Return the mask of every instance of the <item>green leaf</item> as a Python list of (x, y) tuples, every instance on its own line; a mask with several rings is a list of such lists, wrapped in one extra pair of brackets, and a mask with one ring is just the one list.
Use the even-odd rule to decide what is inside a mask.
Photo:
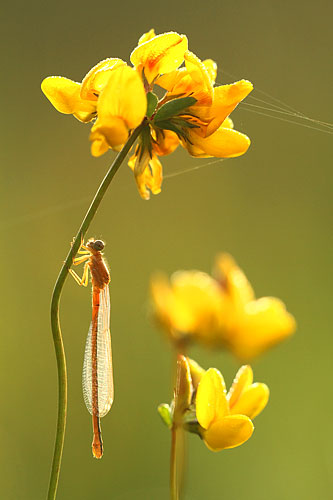
[(158, 412), (162, 419), (169, 429), (171, 429), (173, 424), (172, 419), (172, 414), (170, 406), (167, 404), (160, 404), (158, 407)]
[(153, 92), (149, 92), (148, 94), (147, 92), (147, 112), (146, 114), (148, 118), (150, 118), (154, 112), (156, 108), (158, 102), (158, 98)]
[(184, 97), (182, 98), (174, 99), (162, 105), (156, 114), (154, 118), (154, 122), (158, 122), (166, 120), (178, 114), (190, 106), (194, 105), (198, 101), (192, 97)]

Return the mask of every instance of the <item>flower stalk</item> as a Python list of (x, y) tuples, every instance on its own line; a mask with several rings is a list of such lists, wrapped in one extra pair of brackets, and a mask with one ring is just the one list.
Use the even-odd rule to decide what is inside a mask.
[(185, 461), (185, 437), (182, 424), (183, 412), (183, 397), (184, 389), (183, 358), (182, 351), (178, 346), (176, 358), (176, 369), (174, 393), (173, 406), (174, 404), (173, 421), (171, 429), (171, 442), (170, 465), (170, 500), (179, 500), (181, 497), (181, 493), (184, 483)]
[(81, 241), (89, 227), (106, 192), (112, 180), (143, 128), (143, 124), (140, 124), (132, 133), (122, 149), (119, 153), (110, 167), (99, 187), (83, 220), (58, 276), (51, 299), (51, 327), (56, 357), (58, 374), (58, 411), (56, 435), (49, 487), (47, 500), (55, 500), (57, 492), (62, 456), (64, 442), (67, 411), (67, 377), (66, 360), (59, 318), (59, 305), (63, 287), (73, 260), (79, 248)]

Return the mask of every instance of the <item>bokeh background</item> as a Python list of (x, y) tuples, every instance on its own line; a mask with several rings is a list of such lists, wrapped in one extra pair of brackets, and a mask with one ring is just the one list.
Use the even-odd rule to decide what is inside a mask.
[[(169, 345), (149, 319), (148, 290), (149, 277), (154, 270), (198, 269), (209, 272), (217, 251), (230, 251), (245, 271), (259, 296), (270, 295), (281, 297), (298, 320), (298, 332), (293, 338), (253, 363), (256, 380), (266, 382), (272, 390), (269, 406), (256, 420), (256, 430), (250, 441), (240, 448), (214, 454), (195, 436), (190, 435), (186, 500), (332, 499), (332, 274), (332, 130), (306, 118), (296, 120), (288, 114), (275, 113), (275, 118), (261, 115), (267, 110), (243, 105), (233, 115), (236, 127), (250, 136), (253, 144), (246, 156), (193, 170), (210, 160), (195, 160), (181, 150), (163, 160), (165, 176), (162, 193), (146, 203), (139, 198), (131, 171), (125, 164), (117, 175), (87, 235), (104, 239), (112, 277), (112, 336), (115, 371), (115, 404), (102, 423), (106, 456), (99, 462), (91, 458), (91, 420), (82, 400), (81, 371), (85, 340), (90, 320), (90, 290), (80, 289), (71, 278), (66, 284), (61, 303), (61, 319), (68, 364), (69, 388), (68, 423), (58, 497), (64, 500), (98, 498), (126, 500), (168, 499), (169, 433), (159, 420), (155, 407), (171, 400), (172, 355)], [(6, 3), (2, 8), (2, 85), (1, 252), (1, 341), (0, 484), (1, 498), (8, 500), (42, 499), (46, 496), (55, 433), (57, 402), (56, 366), (49, 322), (49, 302), (56, 276), (90, 200), (111, 161), (112, 152), (96, 160), (90, 156), (88, 139), (89, 127), (55, 111), (40, 91), (40, 82), (47, 75), (62, 75), (80, 81), (90, 67), (109, 56), (127, 59), (141, 34), (154, 26), (157, 33), (172, 30), (188, 35), (191, 50), (201, 58), (215, 58), (221, 71), (217, 82), (225, 84), (245, 77), (255, 83), (254, 97), (287, 109), (279, 100), (310, 118), (330, 122), (332, 109), (329, 102), (332, 79), (330, 60), (332, 5), (331, 1), (211, 1), (125, 2), (60, 0), (56, 3), (38, 1)], [(229, 385), (240, 364), (227, 353), (192, 348), (191, 355), (205, 367), (219, 367)], [(249, 98), (246, 102), (266, 107), (265, 103)], [(185, 169), (188, 173), (166, 178)]]

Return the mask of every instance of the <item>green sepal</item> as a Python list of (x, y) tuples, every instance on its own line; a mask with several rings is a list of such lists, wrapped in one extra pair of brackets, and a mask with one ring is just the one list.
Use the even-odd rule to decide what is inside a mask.
[(150, 127), (151, 126), (147, 125), (142, 129), (139, 139), (140, 145), (139, 143), (140, 154), (139, 152), (139, 157), (141, 160), (144, 151), (148, 150), (150, 157), (152, 153), (151, 135), (150, 132)]
[(147, 96), (147, 110), (146, 114), (149, 119), (153, 114), (156, 108), (158, 101), (158, 97), (152, 92), (148, 92), (146, 98)]
[(174, 117), (173, 120), (172, 118), (173, 123), (182, 128), (199, 128), (199, 125), (198, 125), (194, 123), (190, 122), (183, 118)]
[(159, 414), (163, 421), (169, 429), (171, 429), (173, 424), (172, 410), (168, 404), (160, 404), (157, 409)]
[(154, 122), (158, 125), (158, 122), (167, 120), (176, 115), (180, 113), (190, 106), (194, 105), (198, 101), (192, 97), (184, 97), (182, 98), (174, 99), (163, 104), (159, 109), (156, 114), (154, 118)]
[(198, 435), (202, 440), (203, 430), (203, 429), (198, 422), (188, 422), (182, 425), (185, 431)]
[(198, 422), (196, 417), (195, 410), (189, 410), (184, 414), (183, 419), (183, 426), (184, 430), (188, 431), (188, 432), (196, 434), (201, 438), (202, 438), (203, 429)]
[(172, 131), (177, 134), (177, 136), (186, 138), (185, 137), (185, 135), (181, 128), (176, 125), (170, 120), (168, 121), (162, 121), (155, 125), (162, 129), (164, 129)]

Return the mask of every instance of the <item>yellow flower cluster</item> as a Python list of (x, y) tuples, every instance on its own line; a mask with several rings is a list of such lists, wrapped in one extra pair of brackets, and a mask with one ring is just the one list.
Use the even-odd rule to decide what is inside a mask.
[(222, 374), (217, 369), (211, 368), (206, 371), (194, 361), (181, 355), (178, 364), (179, 370), (182, 375), (182, 382), (176, 408), (174, 402), (170, 405), (160, 405), (159, 412), (165, 422), (170, 428), (175, 420), (186, 429), (199, 435), (204, 441), (208, 448), (214, 451), (237, 447), (242, 444), (250, 438), (254, 429), (252, 421), (266, 406), (269, 396), (269, 389), (264, 383), (253, 383), (253, 372), (249, 365), (242, 366), (238, 371), (228, 394)]
[[(162, 176), (162, 167), (158, 157), (171, 153), (181, 144), (192, 156), (229, 158), (241, 155), (249, 148), (250, 141), (247, 136), (235, 130), (229, 115), (253, 88), (250, 82), (242, 80), (229, 85), (214, 86), (217, 71), (215, 63), (209, 59), (202, 61), (188, 50), (187, 36), (172, 32), (156, 35), (153, 29), (140, 38), (138, 45), (131, 54), (130, 59), (133, 66), (118, 58), (109, 58), (100, 62), (90, 70), (80, 83), (63, 77), (51, 76), (42, 81), (42, 91), (59, 112), (73, 115), (83, 123), (93, 122), (90, 136), (92, 155), (98, 157), (110, 149), (119, 151), (126, 142), (132, 130), (142, 125), (142, 130), (136, 147), (129, 163), (134, 173), (140, 195), (145, 199), (149, 199), (150, 191), (154, 194), (161, 192)], [(153, 91), (155, 83), (166, 92), (160, 100)]]
[(217, 258), (214, 276), (198, 271), (178, 271), (172, 275), (170, 281), (163, 275), (156, 275), (151, 282), (151, 292), (155, 317), (166, 330), (171, 339), (177, 343), (184, 342), (194, 339), (211, 346), (220, 346), (228, 349), (241, 360), (249, 360), (291, 335), (295, 331), (296, 324), (292, 315), (288, 313), (283, 302), (276, 298), (272, 297), (255, 298), (254, 292), (243, 271), (239, 268), (231, 256), (227, 254), (222, 254)]
[[(160, 192), (163, 178), (162, 167), (159, 157), (171, 154), (180, 144), (194, 157), (205, 158), (209, 157), (230, 158), (241, 155), (247, 151), (251, 141), (247, 136), (233, 129), (233, 123), (229, 116), (236, 107), (254, 88), (248, 80), (242, 80), (228, 85), (214, 86), (218, 67), (211, 59), (201, 60), (189, 50), (187, 36), (172, 32), (156, 35), (153, 29), (142, 36), (130, 56), (131, 66), (119, 58), (109, 58), (100, 62), (90, 70), (80, 83), (61, 77), (47, 77), (42, 83), (42, 91), (59, 112), (72, 115), (83, 123), (92, 122), (90, 137), (92, 156), (99, 157), (110, 149), (120, 151), (135, 129), (138, 139), (128, 163), (134, 174), (140, 195), (144, 199)], [(241, 360), (249, 360), (292, 334), (297, 323), (279, 299), (271, 297), (256, 298), (253, 290), (245, 275), (230, 255), (222, 254), (217, 258), (213, 276), (197, 271), (180, 271), (172, 275), (170, 280), (163, 275), (155, 276), (150, 284), (155, 317), (166, 330), (178, 349), (192, 339), (208, 345), (227, 348)], [(228, 393), (221, 373), (215, 368), (204, 370), (194, 361), (179, 354), (177, 364), (177, 387), (172, 405), (160, 405), (159, 412), (165, 423), (174, 430), (180, 426), (199, 435), (210, 450), (217, 451), (238, 446), (250, 438), (254, 429), (252, 421), (266, 406), (269, 396), (268, 386), (261, 383), (253, 383), (253, 373), (249, 364), (240, 368)], [(160, 99), (156, 93), (163, 93)]]

